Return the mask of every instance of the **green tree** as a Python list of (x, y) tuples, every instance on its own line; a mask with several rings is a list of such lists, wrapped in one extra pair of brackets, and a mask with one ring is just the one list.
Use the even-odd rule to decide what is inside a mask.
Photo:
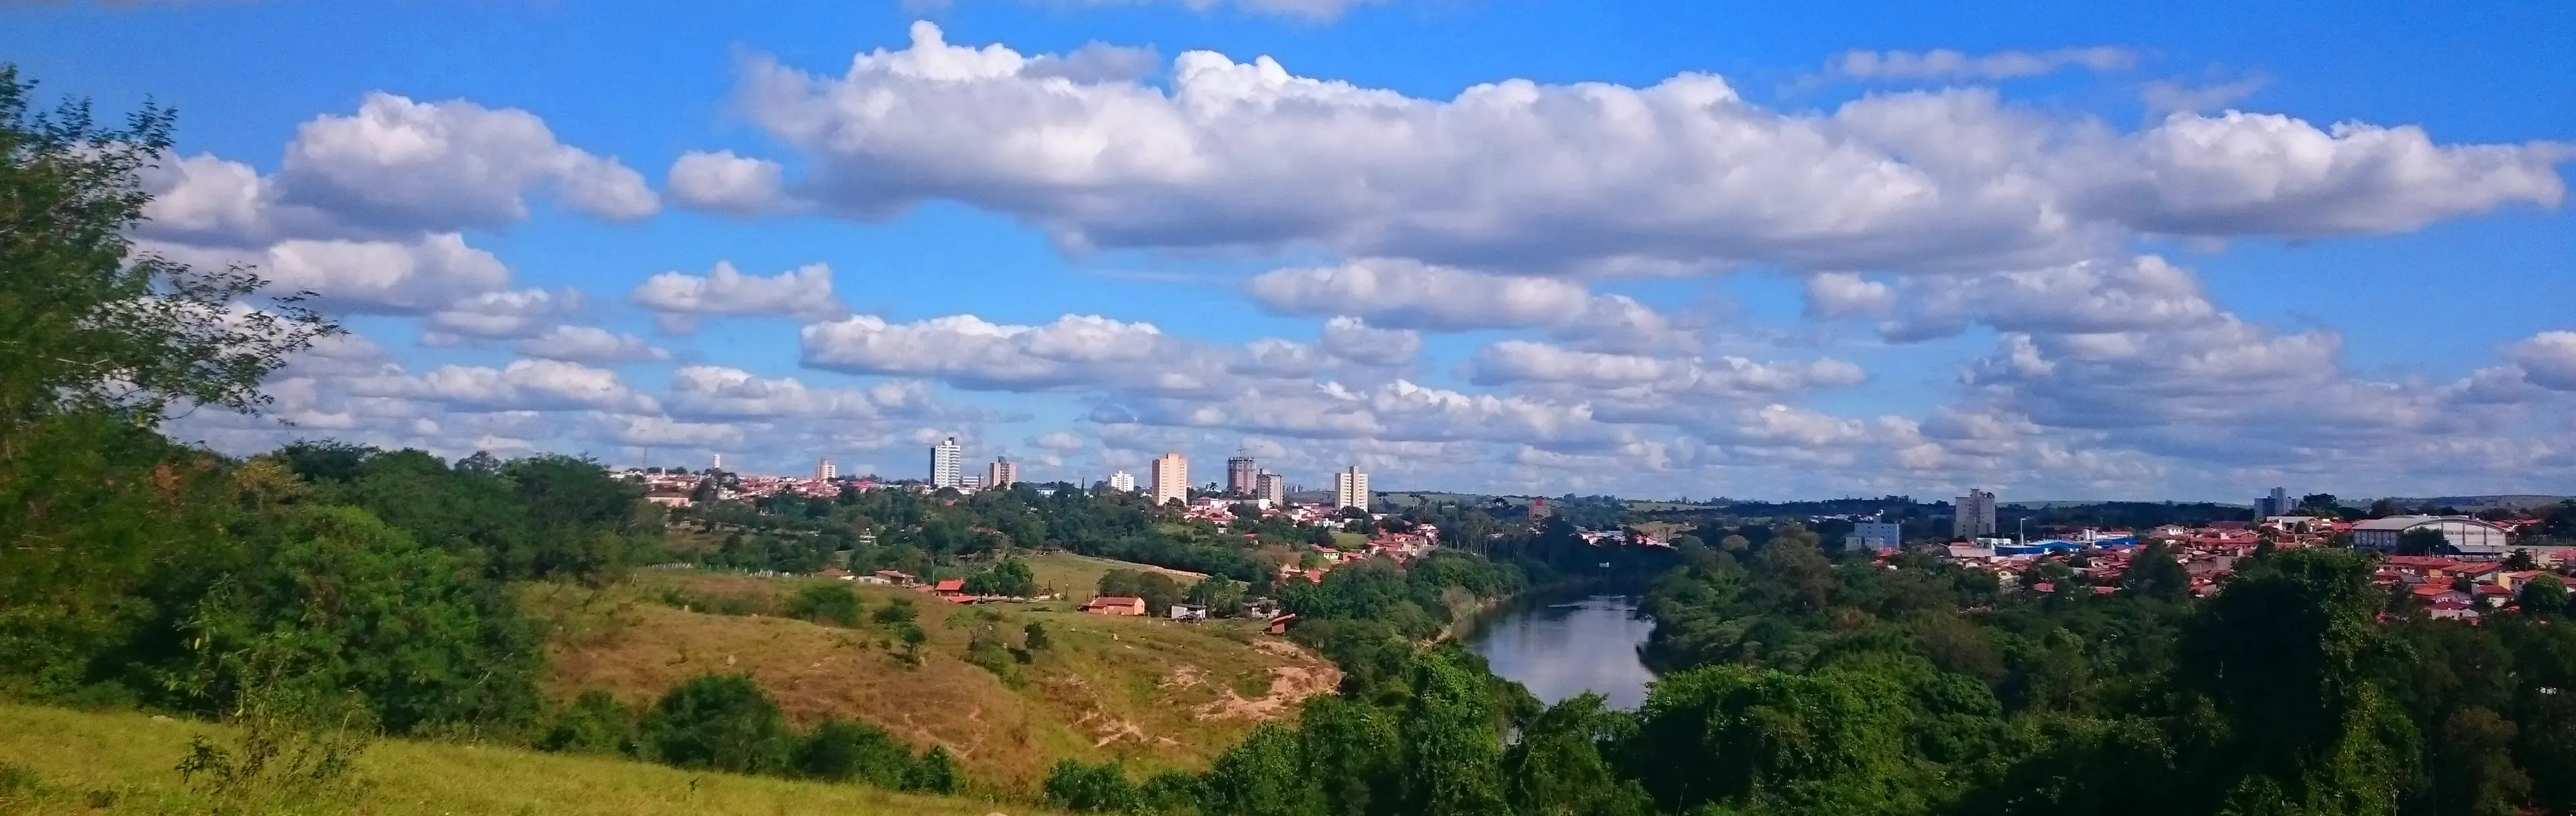
[(895, 625), (898, 639), (905, 647), (904, 657), (906, 661), (918, 666), (923, 660), (922, 651), (928, 640), (927, 632), (914, 621), (906, 620)]
[(1753, 586), (1758, 595), (1777, 599), (1777, 605), (1789, 611), (1800, 613), (1821, 612), (1830, 601), (1837, 584), (1831, 564), (1820, 552), (1814, 535), (1800, 528), (1793, 527), (1765, 544), (1754, 557), (1752, 571), (1756, 579)]
[(808, 584), (789, 600), (788, 608), (790, 616), (816, 622), (830, 622), (845, 626), (854, 626), (862, 620), (862, 601), (853, 589), (837, 581)]
[(1211, 614), (1218, 617), (1233, 617), (1240, 613), (1245, 596), (1242, 588), (1231, 578), (1221, 575), (1211, 575), (1192, 585), (1184, 596), (1187, 602), (1206, 606)]
[(1143, 574), (1136, 570), (1122, 569), (1113, 569), (1104, 573), (1097, 583), (1096, 588), (1098, 596), (1133, 597), (1141, 594), (1141, 580)]
[(2132, 593), (2171, 600), (2181, 599), (2189, 594), (2189, 575), (2163, 540), (2153, 540), (2135, 554), (2127, 571), (2122, 577), (2123, 588)]
[(1013, 558), (1005, 558), (990, 569), (975, 573), (966, 577), (963, 589), (967, 594), (1013, 597), (1029, 597), (1036, 594), (1036, 584), (1033, 571), (1021, 560)]
[(2561, 580), (2556, 575), (2542, 574), (2525, 582), (2517, 592), (2517, 605), (2525, 614), (2547, 616), (2568, 614), (2570, 610), (2569, 593)]
[(2396, 554), (2412, 556), (2449, 553), (2449, 545), (2445, 534), (2437, 527), (2422, 527), (2403, 531), (2398, 537), (2396, 548)]
[(1805, 675), (1732, 666), (1707, 666), (1667, 676), (1655, 685), (1638, 714), (1637, 734), (1619, 747), (1621, 762), (1665, 809), (1681, 812), (1712, 803), (1739, 808), (1771, 807), (1791, 812), (1895, 812), (1905, 791), (1898, 785), (1909, 768), (1905, 732), (1909, 713), (1903, 688), (1878, 675), (1832, 668)]
[(2349, 552), (2302, 549), (2282, 553), (2262, 571), (2242, 575), (2200, 610), (2183, 640), (2175, 681), (2219, 719), (2201, 732), (2194, 764), (2209, 777), (2191, 788), (2220, 797), (2209, 805), (2248, 812), (2385, 813), (2396, 805), (2398, 783), (2411, 773), (2418, 742), (2414, 729), (2364, 673), (2362, 663), (2380, 644), (2376, 616), (2380, 593), (2369, 583), (2375, 568), (2370, 557)]
[[(1312, 783), (1322, 800), (1324, 814), (1392, 813), (1404, 805), (1401, 793), (1402, 738), (1394, 714), (1363, 702), (1338, 696), (1313, 697), (1302, 707), (1299, 718), (1299, 754), (1305, 761), (1304, 778)], [(1254, 767), (1276, 767), (1269, 759)], [(1356, 667), (1356, 662), (1338, 661)], [(1284, 782), (1277, 787), (1288, 790)]]
[(2476, 705), (2457, 710), (2446, 719), (2440, 732), (2431, 736), (2435, 786), (2432, 793), (2436, 812), (2461, 816), (2513, 816), (2527, 804), (2532, 782), (2515, 762), (2511, 750), (2516, 734), (2516, 727), (2491, 710)]
[(479, 582), (457, 558), (419, 544), (364, 511), (350, 507), (308, 506), (292, 508), (270, 533), (274, 538), (247, 568), (224, 579), (204, 599), (184, 629), (201, 658), (185, 683), (204, 699), (226, 700), (243, 675), (233, 656), (255, 646), (310, 680), (363, 695), (386, 730), (403, 734), (433, 724), (504, 724), (534, 713), (538, 645), (504, 588)]
[(1414, 692), (1399, 726), (1403, 750), (1402, 782), (1409, 803), (1406, 812), (1434, 816), (1464, 816), (1505, 812), (1501, 771), (1502, 749), (1484, 679), (1449, 654), (1436, 651), (1415, 661)]
[(898, 598), (879, 608), (871, 616), (876, 624), (890, 626), (911, 623), (916, 619), (918, 611), (909, 599)]
[(1114, 762), (1093, 766), (1069, 758), (1058, 761), (1043, 784), (1042, 791), (1046, 803), (1054, 807), (1081, 812), (1115, 812), (1133, 810), (1139, 803), (1139, 792), (1128, 779), (1121, 765)]
[[(195, 270), (139, 248), (129, 239), (149, 200), (137, 173), (167, 156), (175, 115), (148, 105), (119, 127), (98, 124), (87, 102), (74, 98), (45, 113), (32, 107), (33, 86), (13, 66), (0, 64), (0, 669), (21, 692), (64, 694), (123, 677), (135, 691), (157, 692), (138, 663), (159, 662), (175, 644), (165, 636), (144, 655), (129, 648), (145, 631), (165, 635), (186, 612), (186, 597), (237, 556), (224, 507), (208, 498), (227, 489), (213, 457), (172, 444), (153, 429), (171, 408), (255, 413), (270, 402), (259, 386), (291, 356), (340, 330), (292, 293), (276, 292), (246, 269)], [(266, 308), (241, 305), (247, 297), (266, 292)]]
[(1635, 781), (1622, 777), (1601, 753), (1634, 726), (1632, 721), (1618, 712), (1609, 710), (1602, 695), (1589, 693), (1558, 702), (1525, 726), (1502, 762), (1512, 812), (1534, 816), (1561, 816), (1645, 814), (1653, 811), (1650, 801)]
[(1346, 769), (1318, 765), (1311, 776), (1303, 765), (1298, 736), (1277, 724), (1263, 724), (1216, 759), (1201, 781), (1204, 811), (1213, 816), (1304, 816), (1322, 813), (1319, 784), (1323, 775), (1341, 773)]
[(963, 780), (951, 756), (943, 746), (935, 746), (927, 752), (908, 770), (902, 786), (904, 790), (944, 794), (954, 794), (963, 788)]
[(1044, 651), (1051, 648), (1051, 640), (1048, 631), (1042, 622), (1032, 621), (1024, 626), (1024, 648), (1030, 652)]
[(244, 269), (197, 271), (148, 251), (138, 253), (130, 237), (149, 200), (137, 174), (167, 156), (176, 115), (148, 105), (117, 128), (99, 126), (85, 100), (67, 100), (48, 114), (31, 111), (32, 83), (21, 80), (16, 67), (0, 64), (0, 237), (0, 351), (0, 446), (14, 428), (46, 414), (97, 411), (152, 422), (180, 403), (248, 413), (269, 403), (259, 384), (293, 354), (340, 330), (287, 292), (264, 310), (238, 305), (266, 283)]
[(637, 719), (634, 711), (603, 689), (587, 689), (568, 706), (556, 713), (534, 741), (534, 747), (545, 751), (631, 755), (639, 750)]
[(699, 675), (667, 691), (644, 720), (641, 730), (654, 758), (671, 765), (743, 773), (776, 772), (785, 765), (788, 733), (780, 710), (749, 676), (740, 674)]
[(827, 718), (797, 740), (788, 757), (789, 766), (798, 776), (833, 781), (858, 781), (888, 789), (900, 789), (905, 775), (912, 763), (912, 757), (902, 744), (885, 731), (870, 724)]

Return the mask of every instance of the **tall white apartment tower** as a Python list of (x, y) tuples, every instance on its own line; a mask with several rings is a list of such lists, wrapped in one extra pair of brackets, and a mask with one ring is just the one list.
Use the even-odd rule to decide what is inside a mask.
[(837, 478), (837, 468), (831, 460), (826, 458), (819, 460), (815, 470), (815, 479), (826, 481)]
[(953, 435), (931, 447), (930, 481), (932, 489), (963, 487), (962, 458), (962, 448)]
[(1353, 465), (1335, 474), (1335, 503), (1337, 508), (1357, 508), (1365, 511), (1369, 509), (1370, 499), (1368, 475)]
[(1188, 487), (1188, 464), (1186, 459), (1176, 452), (1169, 452), (1152, 462), (1150, 489), (1152, 499), (1157, 506), (1176, 499), (1186, 502)]
[(1256, 477), (1255, 498), (1269, 501), (1274, 507), (1286, 505), (1287, 500), (1287, 488), (1283, 475), (1261, 471)]
[(1954, 537), (1969, 539), (1994, 536), (1997, 528), (1997, 510), (1995, 494), (1973, 488), (1967, 496), (1957, 497), (1954, 504)]
[(1109, 489), (1116, 492), (1128, 493), (1136, 490), (1137, 484), (1134, 475), (1122, 470), (1116, 470), (1108, 477), (1107, 482)]

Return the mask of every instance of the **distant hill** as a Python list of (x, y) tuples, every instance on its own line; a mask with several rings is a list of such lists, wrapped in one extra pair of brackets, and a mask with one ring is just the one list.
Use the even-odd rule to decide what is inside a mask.
[(2156, 500), (2038, 500), (2026, 501), (1998, 502), (1998, 507), (2015, 507), (2037, 510), (2110, 504), (2153, 504), (2202, 505), (2220, 507), (2249, 509), (2253, 506), (2248, 503), (2218, 502), (2191, 502)]
[[(2503, 494), (2505, 495), (2445, 496), (2423, 498), (2391, 497), (2393, 501), (2405, 506), (2419, 506), (2427, 504), (2457, 508), (2469, 512), (2498, 508), (2521, 510), (2553, 506), (2576, 497), (2532, 494)], [(2361, 502), (2356, 506), (2366, 506), (2368, 502)]]

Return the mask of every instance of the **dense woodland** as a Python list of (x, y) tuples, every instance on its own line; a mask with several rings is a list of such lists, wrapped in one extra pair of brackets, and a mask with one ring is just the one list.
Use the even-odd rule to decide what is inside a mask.
[[(134, 174), (167, 148), (171, 116), (155, 109), (107, 127), (76, 105), (39, 116), (13, 72), (0, 78), (0, 500), (0, 697), (57, 704), (136, 708), (244, 722), (255, 733), (338, 752), (373, 735), (510, 742), (690, 767), (1027, 799), (1081, 811), (1186, 814), (1966, 814), (1971, 813), (2486, 814), (2576, 811), (2576, 626), (2559, 583), (2532, 581), (2518, 614), (2492, 615), (2481, 625), (2430, 619), (2370, 583), (2369, 556), (2324, 548), (2263, 553), (2242, 564), (2214, 598), (2194, 599), (2171, 556), (2149, 551), (2117, 591), (2030, 597), (1927, 560), (1835, 561), (1798, 525), (1708, 519), (1672, 548), (1591, 548), (1572, 535), (1576, 523), (1630, 523), (1615, 501), (1569, 501), (1545, 524), (1475, 499), (1433, 499), (1389, 523), (1440, 525), (1446, 549), (1407, 565), (1371, 560), (1334, 569), (1321, 583), (1275, 581), (1316, 534), (1250, 519), (1223, 533), (1120, 496), (1010, 489), (955, 501), (891, 490), (714, 504), (672, 520), (595, 462), (554, 456), (460, 460), (317, 441), (238, 459), (171, 442), (156, 429), (175, 410), (258, 411), (262, 381), (336, 326), (242, 270), (193, 270), (133, 252), (124, 236), (145, 203)], [(964, 575), (1000, 592), (1036, 590), (1013, 551), (1050, 547), (1215, 574), (1203, 585), (1137, 588), (1210, 600), (1235, 590), (1274, 595), (1301, 619), (1292, 636), (1344, 668), (1342, 693), (1309, 700), (1294, 724), (1265, 725), (1203, 772), (1136, 776), (1068, 758), (1039, 791), (982, 790), (937, 749), (917, 754), (863, 722), (790, 728), (764, 690), (743, 675), (699, 676), (638, 711), (600, 694), (551, 705), (537, 693), (543, 631), (515, 602), (529, 582), (616, 583), (636, 567), (685, 559), (712, 568), (804, 572), (830, 565)], [(1612, 711), (1595, 695), (1543, 706), (1443, 635), (1483, 605), (1539, 586), (1649, 581), (1645, 607), (1658, 620), (1650, 657), (1668, 672), (1638, 712)], [(867, 609), (830, 586), (795, 599), (798, 617), (900, 630), (911, 623), (902, 603)], [(198, 745), (181, 767), (219, 779), (258, 772), (236, 746)], [(1036, 626), (997, 650), (1048, 648)]]

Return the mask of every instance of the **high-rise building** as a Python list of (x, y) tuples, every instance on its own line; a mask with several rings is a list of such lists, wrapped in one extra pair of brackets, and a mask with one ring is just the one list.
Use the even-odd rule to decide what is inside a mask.
[(1850, 552), (1883, 552), (1895, 550), (1901, 546), (1902, 534), (1901, 526), (1894, 522), (1864, 521), (1855, 523), (1853, 531), (1845, 537), (1846, 550)]
[(723, 467), (721, 453), (716, 453), (712, 455), (712, 462), (710, 468), (711, 471), (722, 471)]
[(1006, 488), (1018, 481), (1017, 474), (1017, 465), (1006, 457), (997, 457), (995, 461), (989, 464), (984, 484), (989, 488)]
[(932, 488), (963, 487), (962, 459), (962, 448), (954, 436), (945, 439), (931, 447), (930, 482)]
[(1150, 489), (1152, 499), (1157, 506), (1176, 499), (1186, 502), (1188, 497), (1188, 464), (1186, 459), (1176, 452), (1169, 452), (1152, 462)]
[(1335, 474), (1335, 502), (1337, 508), (1357, 508), (1365, 511), (1369, 509), (1370, 495), (1367, 474), (1352, 466)]
[(1122, 470), (1112, 472), (1107, 481), (1110, 490), (1118, 492), (1134, 492), (1136, 488), (1136, 478), (1131, 474)]
[(2255, 506), (2255, 513), (2258, 519), (2265, 517), (2291, 515), (2293, 508), (2285, 488), (2274, 486), (2266, 496), (2257, 499)]
[(815, 470), (815, 479), (827, 481), (837, 478), (837, 468), (832, 461), (827, 458), (819, 460)]
[(1954, 537), (1969, 539), (1994, 536), (1997, 527), (1995, 494), (1980, 490), (1972, 489), (1967, 496), (1958, 497), (1954, 504)]
[(1257, 489), (1257, 472), (1254, 458), (1241, 450), (1235, 455), (1227, 460), (1227, 474), (1226, 491), (1229, 495), (1237, 497), (1252, 497)]
[(1257, 474), (1255, 482), (1256, 486), (1254, 493), (1255, 498), (1267, 500), (1277, 507), (1286, 503), (1288, 490), (1283, 475), (1263, 472)]

